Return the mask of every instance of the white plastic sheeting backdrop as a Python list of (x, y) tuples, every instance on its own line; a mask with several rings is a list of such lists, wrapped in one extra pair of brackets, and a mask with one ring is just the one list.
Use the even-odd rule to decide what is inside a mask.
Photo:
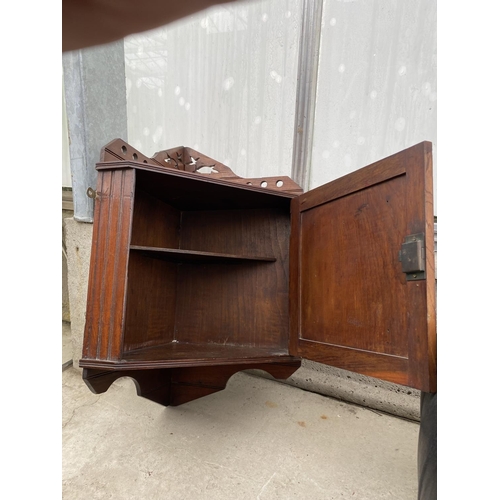
[(359, 0), (355, 1), (328, 1), (324, 3), (311, 169), (309, 188), (316, 187), (426, 139), (433, 142), (434, 172), (436, 172), (437, 133), (436, 112), (437, 13), (435, 0)]
[[(237, 3), (209, 10), (161, 29), (127, 38), (125, 42), (129, 142), (148, 156), (159, 150), (182, 145), (192, 147), (226, 164), (242, 176), (291, 175), (302, 1), (296, 0), (267, 0)], [(334, 0), (324, 2), (314, 128), (309, 183), (304, 189), (313, 188), (423, 140), (433, 141), (436, 160), (436, 7), (434, 0)]]
[(178, 146), (189, 146), (229, 166), (240, 176), (290, 175), (291, 170), (301, 4), (300, 0), (268, 0), (264, 1), (241, 2), (211, 9), (160, 29), (128, 37), (125, 41), (128, 129), (129, 143), (148, 156), (157, 151)]

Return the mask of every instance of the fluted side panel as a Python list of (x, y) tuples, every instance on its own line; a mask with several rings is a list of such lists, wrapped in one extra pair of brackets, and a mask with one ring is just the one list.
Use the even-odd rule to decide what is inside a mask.
[(135, 171), (131, 169), (120, 169), (99, 172), (95, 210), (87, 305), (87, 310), (83, 354), (83, 358), (113, 360), (119, 359), (121, 352), (128, 258), (128, 249), (130, 239)]

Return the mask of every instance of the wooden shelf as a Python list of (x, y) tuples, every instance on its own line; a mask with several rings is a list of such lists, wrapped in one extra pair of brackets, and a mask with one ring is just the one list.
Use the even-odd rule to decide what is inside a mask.
[(172, 342), (167, 344), (137, 349), (124, 354), (121, 360), (116, 362), (81, 359), (80, 366), (84, 368), (106, 368), (139, 370), (150, 368), (170, 368), (183, 367), (240, 364), (285, 363), (298, 360), (296, 357), (290, 356), (287, 349), (276, 347), (258, 347), (216, 344), (203, 344)]
[(170, 360), (175, 360), (199, 358), (205, 359), (230, 358), (242, 359), (255, 358), (260, 358), (288, 354), (287, 349), (276, 347), (261, 347), (234, 345), (210, 343), (204, 344), (180, 342), (170, 342), (170, 343), (162, 345), (137, 349), (124, 354), (122, 359), (130, 361), (135, 360), (159, 361), (167, 359)]
[(130, 250), (138, 251), (151, 257), (173, 262), (223, 262), (227, 263), (231, 262), (250, 261), (275, 262), (277, 258), (263, 256), (239, 255), (199, 251), (175, 249), (154, 247), (133, 245), (130, 245)]

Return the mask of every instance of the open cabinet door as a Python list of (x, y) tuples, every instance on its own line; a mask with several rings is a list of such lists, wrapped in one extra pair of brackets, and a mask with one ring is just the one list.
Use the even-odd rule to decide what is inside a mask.
[(429, 392), (436, 392), (436, 329), (432, 170), (432, 143), (424, 142), (304, 194), (292, 200), (290, 300), (291, 325), (290, 354)]

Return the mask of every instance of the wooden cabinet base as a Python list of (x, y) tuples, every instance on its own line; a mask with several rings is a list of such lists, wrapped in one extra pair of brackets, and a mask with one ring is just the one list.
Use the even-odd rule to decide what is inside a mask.
[(285, 379), (291, 376), (301, 365), (300, 360), (286, 363), (272, 364), (268, 363), (258, 364), (248, 364), (161, 369), (129, 370), (113, 370), (83, 369), (83, 379), (92, 392), (96, 394), (101, 394), (107, 391), (116, 380), (122, 377), (130, 377), (135, 383), (138, 395), (165, 406), (177, 406), (203, 397), (225, 389), (229, 379), (237, 372), (250, 369), (264, 370), (277, 379)]

